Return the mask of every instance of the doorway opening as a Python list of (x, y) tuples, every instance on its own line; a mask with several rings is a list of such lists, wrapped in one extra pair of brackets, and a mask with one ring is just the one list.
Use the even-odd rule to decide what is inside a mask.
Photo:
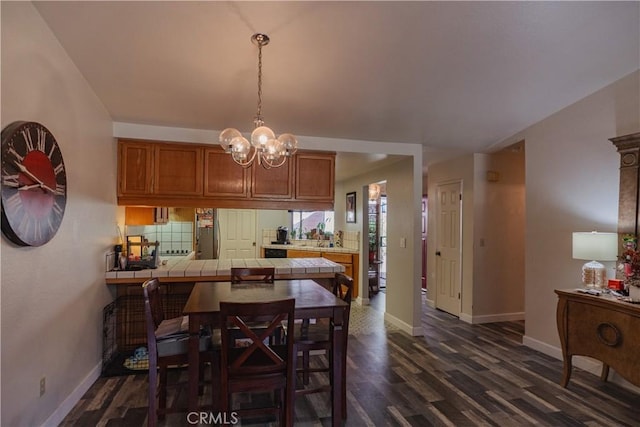
[(369, 192), (367, 225), (368, 237), (368, 273), (369, 299), (381, 292), (386, 292), (387, 283), (386, 278), (386, 272), (387, 246), (386, 242), (387, 218), (387, 207), (386, 181), (369, 184)]

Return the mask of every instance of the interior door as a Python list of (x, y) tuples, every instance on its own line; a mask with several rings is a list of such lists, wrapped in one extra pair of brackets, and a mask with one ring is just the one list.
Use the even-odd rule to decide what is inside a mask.
[(218, 209), (219, 233), (220, 238), (219, 245), (219, 249), (220, 259), (249, 259), (256, 258), (256, 211), (252, 209)]
[(451, 314), (459, 316), (461, 309), (461, 277), (462, 271), (461, 256), (461, 238), (462, 234), (461, 205), (462, 183), (458, 182), (437, 185), (437, 196), (436, 243), (436, 307)]

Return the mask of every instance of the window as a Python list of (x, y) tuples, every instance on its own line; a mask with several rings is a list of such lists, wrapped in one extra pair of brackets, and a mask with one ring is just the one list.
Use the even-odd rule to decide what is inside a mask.
[(303, 211), (290, 211), (291, 219), (291, 239), (313, 238), (310, 233), (314, 230), (323, 229), (323, 233), (334, 233), (334, 211), (311, 211), (307, 212)]

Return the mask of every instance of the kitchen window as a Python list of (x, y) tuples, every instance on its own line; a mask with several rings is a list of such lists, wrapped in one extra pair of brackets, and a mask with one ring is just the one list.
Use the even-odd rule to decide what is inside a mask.
[(290, 235), (290, 239), (311, 238), (311, 231), (313, 230), (323, 229), (323, 233), (334, 233), (334, 211), (289, 211), (291, 220)]

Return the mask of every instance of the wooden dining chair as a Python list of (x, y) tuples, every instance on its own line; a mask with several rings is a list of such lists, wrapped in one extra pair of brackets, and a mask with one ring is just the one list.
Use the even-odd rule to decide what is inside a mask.
[[(167, 408), (167, 389), (168, 367), (173, 366), (183, 366), (188, 364), (188, 344), (189, 340), (188, 327), (188, 321), (182, 316), (165, 320), (160, 285), (157, 277), (144, 282), (142, 286), (143, 289), (149, 363), (148, 412), (148, 423), (149, 427), (156, 427), (158, 418), (164, 418), (165, 414), (186, 411), (187, 408), (174, 406)], [(200, 382), (204, 380), (204, 368), (206, 363), (215, 364), (217, 359), (215, 346), (212, 342), (212, 337), (210, 333), (203, 333), (200, 339)], [(216, 367), (212, 371), (212, 382), (215, 375)]]
[(275, 273), (275, 267), (253, 267), (241, 268), (237, 267), (235, 268), (231, 268), (231, 284), (238, 284), (248, 282), (274, 283)]
[[(289, 329), (293, 331), (295, 302), (294, 298), (276, 301), (255, 303), (220, 302), (221, 336), (221, 409), (223, 413), (237, 412), (239, 416), (250, 416), (264, 413), (277, 414), (281, 425), (292, 426), (295, 394), (295, 371), (296, 355), (293, 336), (283, 336), (283, 343), (271, 344), (269, 338), (277, 328), (281, 328), (281, 322), (286, 322)], [(268, 391), (273, 392), (273, 405), (250, 408), (233, 408), (232, 399), (234, 393)], [(267, 322), (268, 326), (257, 331), (248, 326), (253, 322)]]
[[(300, 325), (296, 325), (295, 337), (297, 350), (302, 354), (302, 363), (301, 367), (297, 368), (297, 373), (302, 374), (304, 388), (296, 390), (296, 395), (302, 395), (311, 393), (326, 392), (330, 392), (332, 388), (332, 383), (325, 384), (314, 387), (308, 387), (310, 374), (316, 372), (329, 372), (330, 379), (334, 364), (332, 353), (332, 343), (330, 325), (327, 319), (318, 319), (315, 324), (311, 324), (307, 318)], [(333, 280), (332, 292), (336, 297), (340, 298), (349, 305), (346, 311), (343, 323), (343, 327), (345, 339), (343, 343), (343, 352), (347, 352), (348, 331), (350, 308), (353, 290), (353, 278), (342, 273), (336, 273)], [(324, 351), (329, 360), (329, 367), (312, 368), (310, 365), (310, 351), (320, 350)], [(342, 377), (346, 379), (346, 364), (342, 363)], [(342, 406), (343, 414), (346, 414), (346, 399), (343, 399)]]

